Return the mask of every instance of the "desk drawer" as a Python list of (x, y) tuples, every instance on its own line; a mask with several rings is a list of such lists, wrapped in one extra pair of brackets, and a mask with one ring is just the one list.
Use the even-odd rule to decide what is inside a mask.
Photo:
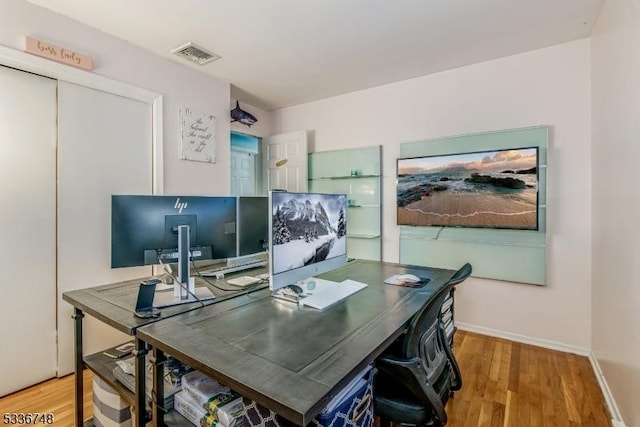
[[(320, 414), (313, 419), (310, 425), (317, 427), (373, 427), (374, 416), (373, 411), (373, 378), (375, 370), (369, 366), (326, 406)], [(268, 409), (247, 398), (243, 399), (244, 413), (242, 427), (289, 427), (291, 423)]]

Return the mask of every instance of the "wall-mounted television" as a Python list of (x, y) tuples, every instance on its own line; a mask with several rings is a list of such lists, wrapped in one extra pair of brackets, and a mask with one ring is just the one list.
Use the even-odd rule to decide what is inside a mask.
[(413, 226), (439, 226), (538, 230), (538, 147), (519, 148), (397, 159), (397, 224)]

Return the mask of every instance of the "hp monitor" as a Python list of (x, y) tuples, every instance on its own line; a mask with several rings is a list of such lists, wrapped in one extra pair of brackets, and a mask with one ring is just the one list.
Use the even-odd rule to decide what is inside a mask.
[(114, 195), (112, 199), (111, 258), (111, 268), (149, 265), (178, 262), (178, 229), (188, 230), (188, 235), (181, 240), (182, 245), (187, 244), (190, 260), (221, 259), (236, 256), (236, 197), (170, 196)]

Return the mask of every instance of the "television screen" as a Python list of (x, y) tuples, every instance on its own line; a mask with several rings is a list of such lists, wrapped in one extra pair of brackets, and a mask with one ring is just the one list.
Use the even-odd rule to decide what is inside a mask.
[(275, 192), (270, 192), (270, 235), (269, 242), (270, 272), (272, 276), (271, 287), (275, 289), (338, 267), (346, 262), (347, 221), (346, 212), (346, 195), (342, 194)]
[(397, 159), (397, 225), (426, 226), (444, 226), (538, 230), (538, 147), (479, 152)]

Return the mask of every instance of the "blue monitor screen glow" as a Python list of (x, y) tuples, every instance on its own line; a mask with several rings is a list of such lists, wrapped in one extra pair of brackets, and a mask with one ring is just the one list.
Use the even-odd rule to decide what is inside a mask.
[(159, 264), (161, 259), (163, 263), (175, 263), (178, 245), (177, 227), (181, 225), (189, 225), (189, 237), (192, 260), (215, 259), (222, 259), (236, 256), (236, 197), (172, 196), (113, 195), (112, 200), (111, 258), (112, 268)]
[(271, 279), (270, 286), (273, 291), (321, 273), (332, 270), (347, 263), (347, 236), (346, 194), (296, 193), (275, 191), (270, 193), (269, 204), (270, 219), (269, 254)]

